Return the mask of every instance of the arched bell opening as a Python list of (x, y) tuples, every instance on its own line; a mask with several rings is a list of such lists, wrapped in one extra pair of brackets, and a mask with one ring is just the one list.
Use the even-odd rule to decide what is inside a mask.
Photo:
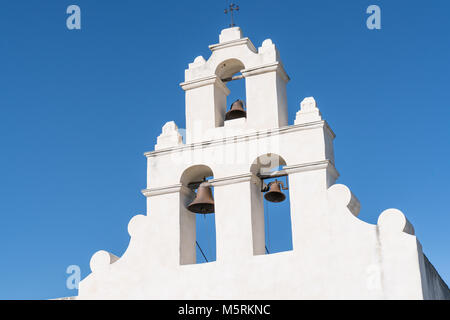
[(213, 178), (213, 172), (208, 166), (202, 165), (197, 165), (186, 169), (181, 178), (180, 181), (187, 196), (181, 197), (180, 210), (181, 218), (180, 233), (180, 258), (181, 264), (190, 264), (211, 262), (216, 260), (216, 241), (214, 195), (213, 187), (207, 182)]
[(252, 201), (258, 204), (255, 206), (260, 208), (259, 216), (262, 217), (264, 228), (262, 232), (259, 226), (259, 232), (264, 234), (264, 254), (270, 254), (280, 252), (289, 251), (293, 249), (292, 240), (292, 229), (289, 190), (289, 178), (287, 174), (283, 169), (286, 165), (286, 161), (280, 156), (276, 154), (266, 154), (257, 158), (251, 166), (251, 172), (259, 178), (260, 182), (260, 186), (259, 195), (254, 195)]
[(224, 121), (234, 120), (241, 118), (246, 118), (247, 115), (246, 110), (246, 81), (241, 72), (245, 67), (241, 61), (237, 59), (229, 59), (219, 64), (216, 70), (216, 74), (227, 87), (230, 91), (230, 93), (226, 98), (226, 112), (224, 116)]

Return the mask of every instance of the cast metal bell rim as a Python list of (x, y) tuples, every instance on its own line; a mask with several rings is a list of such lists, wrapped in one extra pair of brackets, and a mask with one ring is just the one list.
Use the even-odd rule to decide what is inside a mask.
[(268, 191), (264, 196), (265, 199), (270, 202), (277, 203), (283, 202), (286, 198), (286, 196), (283, 192), (279, 191)]

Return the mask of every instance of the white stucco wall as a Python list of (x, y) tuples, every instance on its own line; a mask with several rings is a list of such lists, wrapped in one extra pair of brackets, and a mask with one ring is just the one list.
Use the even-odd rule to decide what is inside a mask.
[[(309, 97), (303, 101), (293, 126), (287, 123), (286, 83), (289, 79), (284, 70), (279, 54), (271, 40), (265, 40), (258, 51), (237, 27), (222, 31), (219, 44), (210, 46), (213, 55), (207, 60), (200, 56), (187, 68), (185, 82), (181, 84), (186, 93), (187, 145), (181, 141), (177, 126), (171, 122), (164, 126), (154, 151), (146, 153), (148, 163), (147, 186), (143, 193), (147, 198), (147, 214), (133, 217), (128, 226), (130, 245), (120, 258), (103, 251), (95, 254), (91, 261), (92, 272), (80, 284), (78, 299), (428, 299), (448, 297), (448, 289), (424, 256), (412, 226), (401, 212), (395, 209), (385, 210), (375, 226), (359, 220), (360, 203), (348, 187), (335, 183), (339, 175), (335, 167), (333, 145), (334, 133), (324, 120), (314, 99)], [(289, 182), (293, 251), (264, 255), (264, 223), (261, 187), (261, 181), (256, 175), (260, 169), (256, 161), (260, 157), (267, 157), (273, 161), (269, 167), (277, 167), (280, 160)], [(187, 185), (209, 175), (214, 177), (209, 182), (214, 189), (217, 261), (195, 265), (195, 216), (185, 208), (196, 195)], [(240, 71), (245, 76), (247, 88), (247, 118), (223, 122), (225, 98), (229, 91), (221, 79)]]

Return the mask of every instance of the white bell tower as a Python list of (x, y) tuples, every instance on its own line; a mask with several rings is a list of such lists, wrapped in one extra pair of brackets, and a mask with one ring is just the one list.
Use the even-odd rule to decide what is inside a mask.
[[(147, 187), (142, 192), (147, 200), (147, 213), (135, 216), (129, 223), (130, 244), (121, 258), (105, 251), (98, 251), (91, 259), (91, 272), (80, 284), (79, 299), (424, 299), (450, 297), (447, 287), (422, 252), (421, 246), (414, 234), (414, 228), (399, 210), (391, 209), (384, 211), (375, 226), (359, 220), (360, 202), (346, 186), (334, 184), (339, 175), (335, 167), (333, 144), (335, 135), (323, 117), (313, 97), (302, 100), (293, 125), (288, 123), (286, 85), (289, 80), (275, 45), (269, 38), (257, 49), (237, 26), (221, 31), (218, 44), (209, 46), (212, 54), (207, 60), (200, 56), (190, 63), (181, 86), (186, 96), (186, 137), (185, 142), (177, 125), (172, 120), (165, 124), (153, 151), (147, 152)], [(288, 179), (293, 250), (274, 254), (265, 254), (263, 188), (265, 180), (282, 176)], [(198, 195), (195, 191), (205, 177), (210, 177), (203, 185), (213, 189), (217, 261), (196, 265), (196, 215), (187, 209)], [(246, 90), (246, 116), (226, 121), (228, 88), (226, 83), (235, 77), (244, 78)]]
[(288, 124), (287, 113), (286, 85), (289, 80), (279, 56), (278, 50), (269, 38), (257, 50), (249, 39), (243, 36), (240, 27), (233, 27), (222, 31), (219, 38), (219, 43), (209, 46), (212, 54), (207, 62), (202, 56), (197, 57), (185, 72), (185, 81), (180, 85), (186, 91), (186, 128), (187, 144), (207, 140), (214, 128), (224, 127), (224, 117), (227, 109), (226, 98), (230, 92), (223, 80), (228, 79), (237, 73), (241, 73), (245, 80), (246, 91), (247, 117), (245, 124), (245, 128), (257, 130), (283, 127)]

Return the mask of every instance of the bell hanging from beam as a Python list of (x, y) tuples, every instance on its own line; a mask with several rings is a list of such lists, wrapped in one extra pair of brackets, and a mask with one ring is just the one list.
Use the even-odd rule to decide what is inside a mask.
[(245, 118), (246, 116), (246, 112), (244, 109), (244, 104), (242, 100), (236, 100), (231, 106), (230, 110), (227, 112), (225, 116), (225, 120), (231, 120), (241, 118)]
[(212, 194), (211, 188), (209, 187), (209, 183), (202, 182), (198, 188), (197, 193), (195, 199), (187, 206), (188, 210), (194, 213), (205, 214), (209, 214), (214, 213), (214, 200)]
[(276, 180), (274, 181), (269, 183), (268, 187), (267, 188), (268, 190), (264, 196), (265, 199), (270, 202), (278, 203), (283, 201), (287, 198), (286, 197), (282, 191), (281, 190), (281, 189), (285, 190), (289, 189), (284, 187), (284, 183), (281, 181)]

